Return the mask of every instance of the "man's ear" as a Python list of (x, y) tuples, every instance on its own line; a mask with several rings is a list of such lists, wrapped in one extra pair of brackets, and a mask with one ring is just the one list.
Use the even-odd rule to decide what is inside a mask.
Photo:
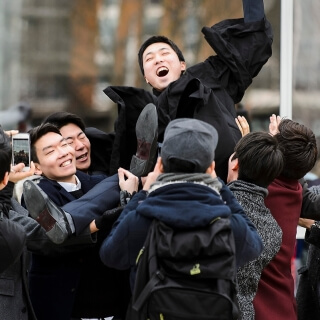
[(164, 173), (163, 163), (162, 162), (162, 158), (160, 157), (158, 157), (154, 170), (154, 171), (158, 171), (159, 172)]
[(159, 168), (160, 172), (164, 173), (164, 169), (162, 159), (160, 156), (158, 159), (159, 164)]
[(37, 163), (33, 163), (35, 164), (35, 169), (34, 174), (38, 175), (42, 175), (41, 165)]
[(236, 159), (232, 160), (231, 164), (230, 164), (232, 172), (233, 171), (238, 171), (239, 169), (239, 165), (238, 158), (234, 158)]
[(145, 76), (144, 78), (145, 80), (147, 84), (149, 84), (152, 88), (152, 86), (149, 82)]
[(232, 154), (229, 159), (228, 166), (228, 170), (227, 183), (234, 181), (238, 179), (239, 165), (238, 158), (234, 158), (235, 159), (231, 160), (232, 159), (234, 155), (235, 154)]
[(0, 181), (0, 190), (1, 190), (8, 184), (9, 178), (9, 172), (6, 172), (2, 181)]
[(206, 173), (209, 174), (211, 174), (214, 170), (215, 172), (215, 161), (212, 161), (212, 162), (208, 168), (207, 167)]
[(186, 69), (186, 62), (184, 61), (180, 61), (181, 67), (181, 71), (185, 71)]

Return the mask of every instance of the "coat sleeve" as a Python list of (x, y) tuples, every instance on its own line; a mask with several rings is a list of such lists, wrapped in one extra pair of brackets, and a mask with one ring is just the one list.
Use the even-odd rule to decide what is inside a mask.
[[(241, 100), (245, 91), (252, 82), (252, 80), (260, 71), (263, 66), (268, 60), (272, 54), (272, 49), (273, 35), (271, 26), (265, 17), (256, 21), (246, 23), (244, 19), (233, 19), (225, 20), (211, 27), (204, 27), (202, 31), (208, 44), (212, 47), (217, 56), (211, 56), (204, 62), (206, 69), (212, 71), (206, 73), (206, 78), (204, 82), (207, 86), (212, 87), (217, 83), (221, 83), (222, 85), (237, 104)], [(255, 20), (255, 17), (260, 17), (261, 13), (259, 7), (255, 13), (245, 8), (249, 21)], [(192, 73), (197, 70), (196, 64), (194, 71), (192, 67), (187, 70)], [(254, 0), (246, 0), (250, 4), (254, 3)], [(250, 11), (252, 15), (248, 14)]]
[(9, 182), (6, 187), (1, 190), (0, 191), (0, 207), (1, 205), (4, 211), (5, 209), (5, 212), (8, 212), (11, 206), (11, 199), (13, 195), (14, 185), (14, 183), (13, 183), (9, 181)]
[(0, 250), (1, 254), (0, 259), (0, 273), (6, 270), (10, 265), (14, 264), (21, 255), (23, 250), (25, 246), (26, 237), (25, 233), (23, 229), (20, 225), (16, 223), (11, 221), (1, 213), (0, 220)]
[(72, 216), (75, 227), (76, 233), (78, 235), (89, 225), (91, 221), (100, 216), (107, 210), (113, 209), (119, 205), (120, 201), (120, 190), (118, 178), (118, 174), (105, 178), (86, 193), (78, 199), (69, 202), (62, 207), (63, 210), (67, 212)]
[(68, 238), (63, 244), (59, 245), (54, 244), (47, 236), (45, 230), (32, 218), (28, 216), (28, 211), (24, 208), (16, 201), (12, 199), (12, 205), (14, 210), (10, 210), (9, 215), (10, 221), (20, 225), (26, 235), (26, 245), (28, 250), (33, 253), (45, 256), (55, 257), (68, 254), (72, 252), (80, 251), (89, 246), (92, 246), (96, 244), (97, 240), (96, 234), (91, 234), (89, 228), (85, 230), (78, 236), (73, 236)]
[[(303, 199), (300, 218), (306, 218), (315, 220), (320, 221), (320, 196), (319, 192), (316, 193), (309, 190), (307, 182), (303, 179), (301, 179), (300, 182), (302, 185), (303, 189), (302, 193), (303, 197)], [(317, 187), (312, 187), (315, 188), (319, 188)]]
[(109, 86), (103, 91), (118, 107), (118, 116), (115, 122), (114, 128), (115, 132), (111, 157), (110, 158), (110, 174), (116, 174), (119, 167), (129, 169), (132, 156), (136, 153), (137, 144), (136, 140), (135, 127), (138, 118), (142, 110), (148, 103), (152, 103), (156, 104), (157, 99), (149, 92), (145, 90), (133, 87), (119, 86)]
[(264, 5), (263, 0), (243, 0), (243, 4), (244, 20), (246, 23), (251, 22), (253, 22), (261, 20), (264, 16)]
[(248, 262), (258, 257), (261, 253), (263, 249), (263, 244), (261, 239), (254, 225), (251, 221), (246, 215), (242, 207), (235, 198), (230, 190), (227, 186), (223, 185), (223, 187), (220, 192), (222, 198), (230, 208), (232, 213), (231, 220), (231, 226), (234, 234), (236, 249), (236, 255), (237, 267), (241, 267)]
[(139, 192), (132, 198), (115, 223), (110, 233), (101, 245), (100, 252), (100, 258), (105, 265), (109, 267), (121, 270), (125, 270), (134, 266), (136, 258), (143, 245), (150, 224), (150, 220), (138, 214), (135, 209), (139, 204), (139, 202), (144, 200), (146, 196), (145, 192)]

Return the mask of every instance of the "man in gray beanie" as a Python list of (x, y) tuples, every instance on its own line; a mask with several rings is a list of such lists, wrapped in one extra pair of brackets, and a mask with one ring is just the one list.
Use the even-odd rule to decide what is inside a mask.
[(135, 276), (136, 258), (145, 241), (149, 227), (153, 219), (158, 219), (168, 225), (186, 229), (205, 226), (215, 218), (230, 216), (231, 227), (235, 238), (237, 267), (241, 266), (258, 256), (262, 250), (262, 244), (254, 226), (244, 213), (242, 208), (235, 199), (226, 185), (217, 176), (215, 170), (215, 151), (218, 141), (218, 135), (216, 129), (209, 124), (199, 120), (182, 118), (171, 121), (166, 129), (161, 153), (154, 170), (149, 174), (142, 190), (134, 195), (114, 225), (109, 235), (104, 241), (100, 249), (100, 257), (107, 266), (123, 270), (131, 268), (131, 288), (133, 289)]
[(173, 121), (168, 125), (163, 145), (161, 149), (161, 160), (164, 168), (164, 172), (176, 172), (193, 173), (197, 172), (201, 173), (206, 172), (207, 169), (214, 161), (215, 150), (218, 142), (218, 135), (216, 129), (212, 126), (202, 121), (196, 121), (193, 119), (178, 119)]
[(129, 168), (132, 155), (140, 153), (139, 148), (150, 144), (154, 141), (152, 136), (143, 144), (137, 143), (137, 139), (141, 141), (139, 128), (137, 128), (137, 138), (135, 134), (135, 124), (141, 111), (147, 104), (152, 103), (156, 106), (158, 117), (158, 141), (161, 146), (165, 129), (170, 121), (179, 118), (193, 118), (202, 120), (214, 126), (223, 139), (218, 144), (216, 150), (216, 167), (217, 173), (222, 180), (226, 181), (228, 169), (228, 159), (241, 135), (235, 121), (236, 115), (235, 104), (240, 102), (246, 90), (272, 54), (271, 46), (273, 37), (271, 27), (264, 14), (263, 0), (243, 0), (243, 6), (244, 18), (224, 20), (211, 27), (203, 27), (202, 32), (206, 40), (216, 54), (209, 57), (204, 61), (187, 68), (187, 64), (181, 50), (173, 41), (162, 35), (152, 36), (145, 41), (140, 48), (138, 55), (138, 61), (144, 80), (152, 87), (152, 92), (137, 88), (118, 86), (109, 86), (104, 91), (107, 96), (118, 105), (118, 117), (115, 128), (115, 138), (113, 147), (110, 171), (115, 173), (119, 167)]

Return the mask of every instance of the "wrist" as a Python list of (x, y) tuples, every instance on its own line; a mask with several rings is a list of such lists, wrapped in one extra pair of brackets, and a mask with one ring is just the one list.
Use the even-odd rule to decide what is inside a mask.
[(131, 199), (135, 194), (136, 192), (135, 190), (132, 194), (125, 190), (121, 190), (120, 193), (120, 202), (121, 206), (125, 206)]
[(311, 225), (310, 229), (314, 227), (315, 228), (316, 228), (320, 229), (320, 221), (316, 221)]

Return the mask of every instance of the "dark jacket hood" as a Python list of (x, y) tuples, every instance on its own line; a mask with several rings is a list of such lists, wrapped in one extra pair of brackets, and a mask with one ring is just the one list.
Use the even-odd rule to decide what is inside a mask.
[(213, 220), (219, 217), (228, 217), (231, 213), (230, 209), (221, 199), (220, 195), (213, 189), (205, 185), (191, 182), (180, 182), (178, 183), (172, 183), (162, 186), (150, 193), (148, 198), (138, 206), (137, 213), (149, 218), (156, 218), (171, 226), (178, 226), (182, 228), (189, 228), (202, 227), (207, 225)]

